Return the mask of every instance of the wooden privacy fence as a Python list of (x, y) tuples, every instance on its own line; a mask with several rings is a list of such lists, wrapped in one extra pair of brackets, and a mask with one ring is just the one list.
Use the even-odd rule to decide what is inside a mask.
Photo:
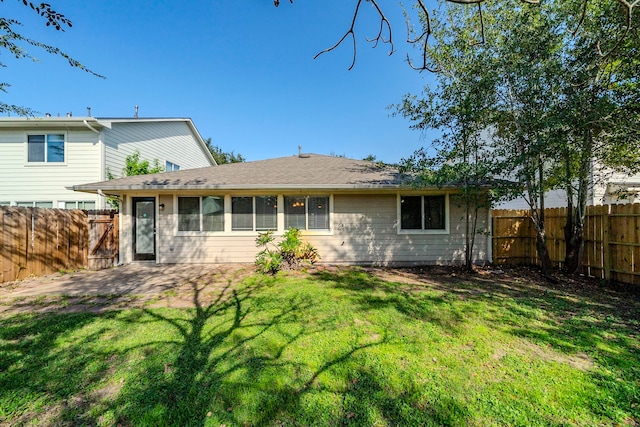
[[(588, 206), (584, 229), (585, 246), (583, 265), (583, 273), (590, 276), (630, 284), (640, 284), (640, 204), (620, 204), (616, 205)], [(528, 210), (493, 210), (493, 259), (496, 264), (508, 264), (531, 265), (539, 264), (536, 249), (536, 234)], [(567, 212), (566, 208), (545, 209), (547, 242), (551, 260), (556, 267), (563, 267), (566, 248), (564, 237), (564, 230)]]
[[(114, 265), (117, 261), (118, 235), (118, 216), (110, 211), (90, 211), (34, 208), (0, 207), (0, 282), (18, 280), (32, 275), (39, 276), (62, 271), (86, 268), (98, 269)], [(110, 230), (105, 236), (103, 232), (109, 225), (100, 221), (109, 218)]]

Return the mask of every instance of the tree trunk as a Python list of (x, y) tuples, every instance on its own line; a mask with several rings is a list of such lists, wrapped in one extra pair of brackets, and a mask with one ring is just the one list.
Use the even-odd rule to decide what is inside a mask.
[(584, 228), (573, 221), (570, 221), (576, 225), (572, 225), (572, 230), (568, 236), (566, 226), (565, 229), (566, 249), (565, 266), (568, 273), (572, 274), (576, 274), (580, 273), (584, 252)]
[(545, 230), (540, 230), (536, 229), (536, 247), (537, 251), (541, 264), (541, 272), (544, 277), (551, 278), (552, 276), (552, 267), (549, 253), (548, 248), (546, 242), (546, 235)]
[(590, 129), (586, 129), (584, 133), (584, 144), (580, 161), (580, 171), (578, 177), (578, 183), (577, 200), (574, 208), (573, 201), (569, 201), (569, 210), (567, 214), (567, 223), (565, 226), (565, 242), (566, 246), (565, 263), (565, 267), (568, 273), (573, 274), (579, 274), (581, 270), (584, 253), (584, 225), (589, 187), (589, 179), (591, 172), (591, 154), (593, 150), (593, 141)]

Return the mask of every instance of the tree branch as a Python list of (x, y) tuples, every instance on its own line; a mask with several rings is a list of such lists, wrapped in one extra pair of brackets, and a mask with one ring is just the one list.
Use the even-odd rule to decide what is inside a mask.
[[(376, 37), (372, 39), (367, 39), (368, 42), (374, 42), (374, 48), (376, 48), (379, 42), (390, 44), (390, 56), (394, 51), (392, 33), (392, 28), (390, 22), (379, 6), (376, 0), (365, 0), (374, 6), (380, 17), (380, 26), (379, 31)], [(314, 56), (315, 60), (321, 55), (337, 48), (346, 38), (350, 36), (353, 42), (353, 57), (352, 62), (348, 69), (351, 70), (355, 65), (357, 53), (355, 31), (354, 29), (359, 15), (361, 5), (363, 0), (358, 0), (356, 6), (352, 19), (351, 26), (339, 40), (332, 46), (323, 50)], [(385, 38), (384, 36), (385, 26), (389, 33), (389, 37)]]
[[(411, 38), (412, 31), (408, 14), (406, 21), (408, 33), (407, 43), (414, 45), (421, 44), (422, 56), (422, 61), (421, 65), (415, 65), (407, 53), (407, 62), (411, 68), (420, 71), (425, 70), (438, 73), (440, 67), (433, 68), (428, 65), (428, 56), (429, 40), (432, 31), (430, 18), (430, 14), (423, 0), (415, 0), (416, 4), (423, 16), (424, 23), (422, 33), (416, 38)], [(394, 51), (394, 47), (392, 35), (392, 25), (379, 5), (377, 0), (365, 0), (373, 5), (380, 18), (379, 32), (375, 38), (366, 40), (374, 43), (373, 48), (377, 47), (379, 42), (390, 44), (390, 56)], [(349, 36), (352, 40), (353, 46), (353, 58), (348, 70), (354, 69), (357, 55), (357, 45), (355, 31), (355, 25), (358, 19), (363, 0), (357, 0), (350, 27), (335, 44), (315, 54), (314, 59), (325, 53), (333, 51), (343, 43)], [(634, 8), (640, 4), (640, 0), (615, 0), (624, 8), (626, 17), (626, 27), (624, 32), (618, 39), (611, 50), (604, 54), (598, 45), (598, 52), (600, 56), (607, 57), (619, 47), (632, 28), (632, 20)], [(484, 19), (481, 6), (486, 0), (445, 0), (445, 2), (463, 5), (477, 5), (480, 22), (480, 40), (468, 42), (471, 46), (480, 45), (486, 41)], [(587, 14), (588, 0), (584, 0), (582, 12), (577, 26), (573, 33), (577, 33)], [(539, 5), (542, 0), (517, 0), (523, 3), (531, 5)], [(279, 6), (281, 0), (274, 0), (274, 6)], [(384, 37), (385, 28), (389, 33), (388, 39)], [(28, 0), (22, 0), (26, 5)], [(295, 0), (289, 0), (291, 4)]]
[(619, 4), (621, 4), (625, 10), (626, 18), (626, 24), (625, 29), (623, 33), (618, 39), (615, 43), (613, 47), (605, 55), (601, 50), (599, 42), (597, 46), (599, 55), (603, 58), (606, 58), (616, 51), (623, 42), (625, 38), (630, 31), (632, 26), (632, 15), (634, 7), (640, 4), (640, 0), (636, 0), (631, 3), (625, 0), (617, 0)]
[(407, 62), (412, 69), (420, 71), (425, 70), (432, 72), (438, 72), (440, 67), (430, 68), (427, 64), (428, 55), (427, 52), (429, 45), (429, 38), (432, 32), (430, 16), (429, 12), (422, 0), (417, 0), (418, 5), (424, 15), (424, 19), (427, 25), (423, 27), (423, 31), (421, 35), (414, 39), (411, 39), (411, 29), (409, 17), (407, 15), (407, 31), (408, 29), (407, 43), (412, 44), (417, 44), (422, 42), (422, 65), (419, 67), (415, 66), (407, 52)]

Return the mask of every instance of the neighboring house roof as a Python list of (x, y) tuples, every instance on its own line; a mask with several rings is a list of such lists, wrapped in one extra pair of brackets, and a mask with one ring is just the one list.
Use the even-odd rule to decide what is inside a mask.
[(92, 128), (99, 130), (106, 126), (93, 117), (11, 117), (9, 118), (0, 118), (0, 129), (22, 129), (45, 128)]
[(411, 178), (391, 166), (383, 166), (367, 161), (313, 154), (298, 155), (251, 162), (225, 164), (213, 167), (200, 168), (148, 175), (134, 176), (108, 181), (74, 186), (73, 190), (90, 192), (103, 191), (150, 190), (253, 190), (266, 189), (293, 190), (306, 189), (329, 190), (371, 190), (411, 188)]

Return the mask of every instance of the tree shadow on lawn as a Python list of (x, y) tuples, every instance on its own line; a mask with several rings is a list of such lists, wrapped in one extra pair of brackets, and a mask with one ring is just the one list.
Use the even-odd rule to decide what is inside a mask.
[[(330, 330), (334, 325), (321, 321), (312, 325), (295, 327), (291, 331), (291, 325), (302, 325), (301, 317), (315, 303), (298, 296), (284, 297), (275, 304), (273, 299), (260, 295), (260, 291), (271, 286), (272, 279), (260, 277), (254, 285), (237, 287), (229, 283), (211, 304), (202, 305), (201, 285), (192, 281), (193, 307), (188, 318), (180, 317), (180, 313), (145, 309), (130, 318), (130, 322), (158, 322), (175, 330), (178, 338), (174, 341), (146, 343), (150, 350), (159, 344), (169, 344), (175, 348), (175, 357), (168, 363), (157, 357), (148, 357), (134, 375), (136, 380), (125, 383), (112, 406), (117, 409), (116, 422), (121, 425), (187, 426), (220, 425), (281, 425), (289, 420), (293, 424), (299, 424), (300, 417), (308, 417), (307, 424), (319, 425), (315, 412), (311, 415), (301, 408), (305, 396), (317, 390), (317, 380), (320, 375), (350, 360), (358, 353), (386, 342), (385, 338), (353, 346), (327, 361), (311, 373), (308, 361), (284, 358), (283, 353), (300, 339)], [(329, 424), (338, 425), (343, 414), (332, 414)]]
[[(639, 292), (606, 287), (596, 280), (562, 276), (557, 284), (546, 283), (534, 269), (519, 268), (506, 270), (503, 274), (467, 274), (456, 268), (425, 267), (417, 269), (348, 269), (331, 272), (319, 271), (313, 274), (316, 279), (348, 291), (356, 303), (366, 310), (377, 310), (384, 307), (391, 307), (409, 318), (431, 323), (453, 333), (471, 319), (479, 319), (496, 329), (531, 342), (544, 350), (531, 353), (543, 357), (550, 355), (546, 348), (567, 355), (561, 360), (587, 372), (602, 393), (591, 400), (592, 412), (616, 419), (614, 406), (630, 415), (635, 422), (640, 422), (640, 307)], [(610, 406), (602, 403), (607, 401), (616, 403)], [(494, 307), (489, 313), (482, 311)]]
[(312, 322), (315, 301), (300, 295), (280, 295), (276, 289), (267, 296), (262, 291), (279, 281), (261, 277), (254, 284), (246, 286), (228, 286), (220, 291), (216, 299), (210, 305), (203, 305), (200, 284), (192, 282), (193, 307), (187, 316), (176, 311), (142, 310), (128, 320), (133, 323), (149, 322), (167, 325), (177, 333), (174, 341), (146, 343), (149, 349), (166, 344), (175, 349), (173, 358), (147, 357), (134, 373), (135, 381), (126, 381), (112, 406), (116, 409), (115, 422), (122, 425), (187, 425), (192, 426), (215, 425), (371, 425), (384, 420), (394, 425), (463, 424), (469, 415), (464, 406), (444, 396), (441, 402), (420, 406), (420, 387), (407, 380), (407, 390), (397, 395), (390, 394), (389, 385), (384, 382), (386, 365), (368, 352), (379, 346), (392, 345), (387, 335), (369, 336), (364, 342), (353, 338), (349, 344), (335, 344), (335, 353), (318, 352), (316, 347), (303, 347), (320, 336), (333, 336), (336, 328), (341, 328), (343, 319), (330, 313), (325, 317)]
[[(321, 363), (312, 366), (308, 360), (292, 357), (303, 342), (313, 342), (317, 334), (330, 333), (342, 322), (330, 316), (324, 321), (306, 323), (305, 313), (312, 311), (316, 302), (302, 295), (265, 296), (263, 291), (273, 287), (276, 280), (261, 276), (241, 285), (229, 282), (214, 295), (203, 295), (206, 277), (190, 282), (193, 307), (187, 310), (139, 309), (124, 312), (21, 315), (1, 320), (0, 337), (0, 407), (9, 408), (15, 396), (32, 396), (41, 399), (39, 413), (25, 413), (18, 419), (0, 411), (0, 423), (8, 420), (15, 425), (26, 425), (37, 421), (42, 425), (84, 424), (157, 425), (369, 425), (382, 420), (395, 425), (464, 425), (473, 418), (465, 404), (440, 392), (438, 402), (423, 402), (423, 389), (412, 378), (404, 379), (402, 392), (394, 392), (384, 380), (386, 366), (369, 353), (379, 346), (394, 346), (394, 338), (386, 335), (337, 347), (335, 354), (322, 354)], [(319, 271), (309, 276), (323, 285), (341, 289), (361, 310), (381, 311), (391, 307), (407, 319), (431, 323), (454, 334), (472, 315), (499, 330), (567, 354), (586, 353), (605, 368), (589, 373), (602, 392), (594, 398), (592, 412), (609, 414), (602, 403), (610, 400), (632, 417), (638, 419), (638, 387), (640, 359), (638, 353), (638, 304), (628, 302), (622, 313), (617, 303), (626, 299), (617, 293), (611, 298), (590, 299), (585, 293), (546, 288), (515, 275), (500, 278), (405, 271), (406, 282), (378, 278), (379, 270), (347, 269), (339, 271)], [(164, 335), (151, 336), (114, 354), (96, 351), (93, 345), (112, 336), (111, 330), (91, 330), (64, 348), (58, 348), (57, 340), (81, 330), (100, 317), (124, 323), (132, 328), (148, 327), (150, 334), (162, 330)], [(107, 400), (85, 390), (113, 375), (112, 357), (124, 361), (117, 374), (127, 376)], [(504, 308), (486, 314), (478, 310), (475, 301)]]

